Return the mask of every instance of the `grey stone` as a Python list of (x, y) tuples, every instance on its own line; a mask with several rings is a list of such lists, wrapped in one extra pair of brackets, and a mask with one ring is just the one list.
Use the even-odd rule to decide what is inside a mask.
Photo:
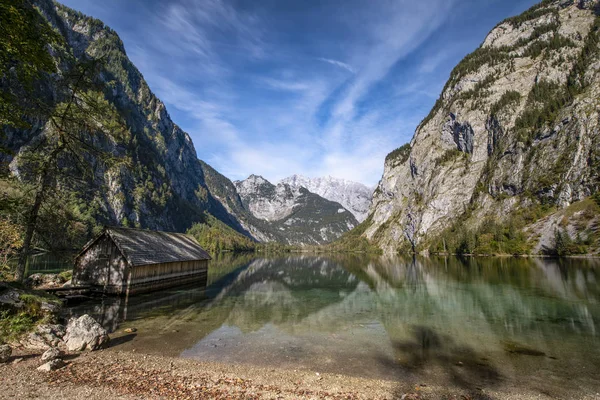
[(56, 359), (49, 361), (46, 363), (37, 368), (38, 371), (48, 372), (56, 370), (62, 368), (65, 364), (63, 360), (61, 359)]
[(0, 296), (0, 304), (12, 308), (21, 308), (24, 304), (20, 299), (20, 295), (22, 291), (6, 286), (4, 290)]
[(11, 346), (7, 345), (0, 345), (0, 363), (4, 363), (8, 361), (12, 354), (12, 350)]
[(62, 357), (62, 352), (57, 348), (50, 348), (42, 354), (41, 359), (42, 361), (46, 362), (54, 360)]
[(64, 339), (66, 346), (69, 351), (97, 350), (105, 346), (109, 341), (109, 337), (105, 329), (89, 315), (86, 314), (78, 318), (74, 318), (70, 319), (67, 325), (66, 332)]
[(28, 334), (19, 342), (26, 348), (37, 350), (42, 350), (44, 351), (58, 346), (62, 344), (62, 338), (66, 332), (64, 325), (54, 324), (43, 324), (37, 326), (35, 331)]

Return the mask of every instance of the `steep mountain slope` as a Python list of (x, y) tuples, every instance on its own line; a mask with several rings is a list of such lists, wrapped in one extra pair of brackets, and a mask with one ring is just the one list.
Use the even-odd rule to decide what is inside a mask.
[(236, 188), (245, 208), (252, 214), (253, 218), (246, 218), (244, 222), (252, 226), (251, 231), (258, 237), (265, 241), (277, 241), (289, 244), (299, 245), (304, 244), (322, 244), (336, 239), (349, 230), (355, 227), (358, 223), (352, 214), (338, 203), (327, 200), (309, 191), (303, 187), (292, 187), (283, 183), (273, 185), (261, 176), (251, 175), (247, 180), (234, 182)]
[[(432, 111), (419, 126), (411, 142), (388, 155), (383, 176), (374, 194), (367, 228), (363, 235), (387, 251), (406, 249), (445, 251), (449, 241), (459, 240), (464, 252), (473, 252), (482, 237), (476, 230), (494, 226), (485, 239), (494, 247), (499, 240), (517, 240), (521, 230), (539, 219), (596, 193), (600, 187), (600, 29), (598, 1), (546, 0), (520, 16), (506, 20), (491, 31), (479, 49), (469, 55), (456, 67)], [(583, 242), (589, 237), (589, 251), (597, 251), (598, 217), (592, 214), (577, 228)], [(535, 243), (538, 239), (539, 231), (528, 238)], [(515, 252), (531, 251), (526, 247)]]
[[(129, 165), (111, 169), (100, 166), (96, 172), (96, 179), (75, 195), (79, 198), (78, 211), (94, 224), (121, 224), (173, 231), (183, 231), (196, 221), (203, 221), (207, 212), (240, 232), (247, 233), (233, 212), (241, 210), (227, 209), (227, 203), (217, 196), (228, 189), (220, 187), (228, 182), (213, 183), (209, 189), (205, 177), (205, 170), (211, 168), (199, 160), (190, 137), (171, 120), (165, 106), (151, 91), (140, 72), (127, 57), (123, 44), (116, 33), (101, 22), (49, 0), (37, 0), (35, 4), (47, 20), (64, 38), (64, 46), (52, 50), (60, 73), (43, 78), (36, 95), (58, 101), (66, 95), (61, 84), (74, 64), (81, 60), (102, 58), (106, 63), (98, 76), (106, 85), (105, 95), (125, 119), (132, 136), (126, 143), (112, 138), (102, 138), (109, 146), (108, 150), (113, 156), (123, 159), (130, 159)], [(13, 155), (0, 154), (0, 162), (9, 164), (13, 174), (19, 174), (19, 158), (22, 150), (44, 135), (49, 120), (32, 120), (32, 129), (7, 130), (2, 145), (11, 150)], [(93, 227), (89, 227), (87, 234), (91, 234)]]
[(303, 187), (312, 192), (328, 200), (340, 203), (345, 208), (351, 212), (359, 222), (363, 222), (367, 218), (373, 192), (373, 189), (359, 183), (341, 179), (334, 178), (330, 176), (322, 178), (308, 178), (301, 175), (294, 175), (280, 181), (294, 188)]

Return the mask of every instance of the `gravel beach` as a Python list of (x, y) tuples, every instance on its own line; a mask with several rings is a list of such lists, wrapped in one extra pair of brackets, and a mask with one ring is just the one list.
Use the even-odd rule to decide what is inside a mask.
[[(126, 399), (404, 399), (536, 399), (555, 398), (538, 393), (524, 393), (507, 387), (499, 391), (488, 391), (479, 387), (472, 390), (437, 387), (423, 383), (415, 385), (306, 371), (260, 368), (247, 365), (208, 363), (176, 358), (146, 355), (114, 348), (65, 357), (66, 366), (53, 372), (42, 372), (35, 369), (42, 364), (37, 354), (16, 351), (9, 363), (0, 366), (0, 399), (67, 399), (104, 400), (117, 398)], [(596, 393), (581, 398), (599, 399)]]

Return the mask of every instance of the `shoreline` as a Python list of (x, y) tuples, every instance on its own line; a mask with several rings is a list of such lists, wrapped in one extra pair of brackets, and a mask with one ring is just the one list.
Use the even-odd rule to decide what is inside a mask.
[[(506, 387), (490, 389), (484, 388), (439, 387), (425, 382), (391, 381), (315, 372), (307, 370), (293, 370), (260, 367), (246, 364), (226, 364), (163, 356), (151, 355), (119, 350), (116, 337), (110, 349), (66, 355), (67, 366), (52, 372), (40, 372), (35, 369), (41, 364), (38, 352), (28, 352), (17, 350), (8, 364), (0, 365), (0, 399), (25, 398), (103, 400), (110, 398), (139, 399), (299, 399), (403, 399), (407, 400), (424, 399), (551, 399), (553, 395), (513, 388), (509, 383)], [(597, 399), (598, 393), (591, 393), (578, 398), (585, 399)], [(14, 364), (19, 357), (23, 360)]]

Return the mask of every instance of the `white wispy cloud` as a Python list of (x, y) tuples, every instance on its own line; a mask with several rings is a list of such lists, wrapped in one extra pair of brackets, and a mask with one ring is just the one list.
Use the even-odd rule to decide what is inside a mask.
[[(191, 135), (199, 156), (231, 179), (243, 179), (255, 172), (274, 182), (296, 173), (311, 176), (329, 175), (375, 185), (381, 176), (385, 155), (409, 139), (421, 116), (407, 113), (409, 95), (429, 90), (419, 77), (398, 88), (381, 101), (370, 91), (383, 82), (392, 89), (399, 83), (390, 81), (389, 74), (395, 65), (423, 42), (440, 24), (455, 0), (425, 0), (418, 2), (403, 0), (375, 0), (371, 3), (354, 2), (331, 18), (345, 43), (329, 42), (329, 37), (320, 37), (304, 49), (290, 44), (269, 19), (263, 19), (263, 7), (243, 6), (228, 0), (176, 0), (152, 6), (145, 5), (144, 25), (138, 27), (141, 33), (126, 42), (129, 55), (144, 74), (152, 89), (166, 104), (174, 120)], [(424, 74), (435, 68), (424, 65), (419, 73)], [(366, 110), (360, 108), (360, 103), (367, 101), (371, 106)]]
[(326, 58), (318, 58), (318, 60), (339, 67), (348, 71), (352, 73), (356, 73), (355, 69), (350, 65), (346, 63), (337, 60)]

